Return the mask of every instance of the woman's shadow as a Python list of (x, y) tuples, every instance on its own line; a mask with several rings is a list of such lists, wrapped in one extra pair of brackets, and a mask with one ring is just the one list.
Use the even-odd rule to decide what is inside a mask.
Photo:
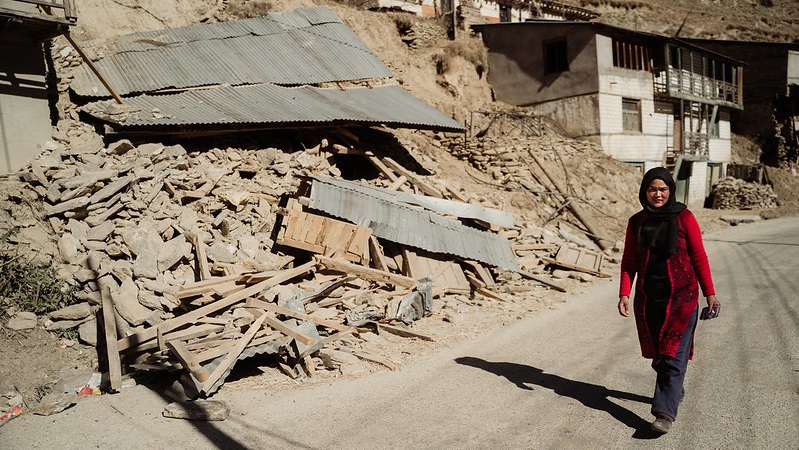
[(490, 362), (476, 357), (459, 357), (454, 360), (460, 364), (475, 367), (506, 378), (520, 388), (527, 390), (534, 390), (530, 385), (537, 385), (551, 390), (557, 394), (575, 399), (587, 407), (606, 412), (616, 419), (635, 430), (632, 438), (645, 439), (650, 439), (660, 436), (650, 430), (650, 423), (631, 411), (612, 402), (609, 398), (614, 398), (641, 402), (651, 404), (652, 398), (621, 391), (607, 389), (603, 386), (571, 380), (555, 375), (549, 374), (538, 368), (526, 365), (504, 362)]

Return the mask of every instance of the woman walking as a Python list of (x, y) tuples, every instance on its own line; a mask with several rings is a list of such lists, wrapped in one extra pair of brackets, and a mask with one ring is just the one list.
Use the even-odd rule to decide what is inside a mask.
[(689, 359), (693, 358), (693, 340), (697, 317), (699, 285), (706, 298), (710, 313), (706, 318), (711, 318), (718, 314), (720, 303), (716, 298), (707, 256), (704, 248), (700, 228), (692, 212), (674, 199), (675, 183), (667, 168), (657, 167), (645, 172), (639, 192), (639, 200), (643, 209), (628, 220), (621, 270), (618, 310), (622, 316), (629, 317), (629, 297), (635, 279), (635, 294), (633, 307), (640, 345), (643, 357), (650, 359), (657, 376), (651, 411), (655, 418), (651, 426), (655, 432), (667, 433), (677, 416), (678, 406), (684, 395), (683, 383)]

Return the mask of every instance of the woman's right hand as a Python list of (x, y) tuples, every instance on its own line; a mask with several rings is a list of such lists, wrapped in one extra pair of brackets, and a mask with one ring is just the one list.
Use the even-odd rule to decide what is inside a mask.
[(629, 296), (620, 296), (618, 304), (618, 309), (621, 316), (625, 317), (629, 317)]

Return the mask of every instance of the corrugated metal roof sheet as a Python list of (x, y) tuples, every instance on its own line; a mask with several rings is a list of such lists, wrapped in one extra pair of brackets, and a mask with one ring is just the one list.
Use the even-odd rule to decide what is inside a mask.
[(518, 270), (518, 264), (509, 243), (504, 237), (465, 226), (458, 222), (436, 214), (421, 207), (416, 207), (397, 201), (391, 190), (368, 186), (359, 183), (320, 177), (312, 177), (313, 181), (310, 197), (309, 207), (371, 229), (376, 236), (395, 242), (438, 253), (455, 255), (511, 270)]
[[(270, 14), (265, 17), (132, 34), (124, 37), (117, 44), (117, 53), (96, 62), (96, 66), (114, 89), (121, 95), (140, 93), (172, 88), (184, 88), (222, 84), (233, 85), (267, 83), (294, 85), (391, 77), (392, 73), (370, 48), (327, 7), (322, 7)], [(90, 69), (84, 64), (71, 84), (72, 90), (78, 95), (88, 97), (110, 97), (109, 93)]]
[(144, 95), (125, 99), (125, 105), (138, 108), (139, 112), (131, 114), (109, 114), (116, 102), (110, 100), (86, 104), (81, 110), (101, 120), (108, 122), (117, 131), (144, 131), (148, 129), (179, 126), (183, 129), (231, 124), (250, 125), (254, 128), (266, 128), (283, 127), (290, 124), (305, 126), (325, 126), (335, 124), (358, 122), (368, 124), (381, 124), (394, 127), (429, 129), (448, 131), (463, 131), (462, 125), (397, 86), (384, 86), (372, 88), (329, 89), (312, 87), (288, 88), (266, 84), (237, 87), (223, 86), (214, 88), (193, 90), (171, 95), (148, 96)]

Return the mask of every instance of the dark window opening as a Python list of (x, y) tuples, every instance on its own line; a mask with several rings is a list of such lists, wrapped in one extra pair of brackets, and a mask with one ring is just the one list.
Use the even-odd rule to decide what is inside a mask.
[(627, 69), (645, 71), (651, 71), (651, 52), (648, 46), (641, 44), (634, 43), (613, 39), (613, 66)]
[(567, 43), (565, 39), (561, 40), (544, 43), (545, 69), (545, 73), (548, 74), (563, 72), (569, 70), (569, 66), (567, 54)]

